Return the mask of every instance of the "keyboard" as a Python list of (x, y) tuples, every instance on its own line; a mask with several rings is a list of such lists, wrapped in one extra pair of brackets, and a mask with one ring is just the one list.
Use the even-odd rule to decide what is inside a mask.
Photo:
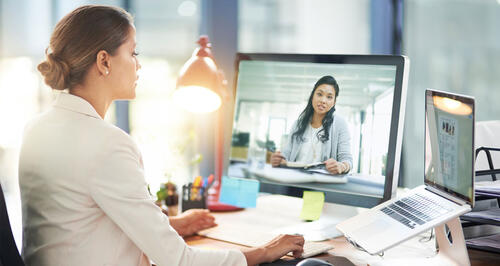
[(453, 210), (445, 207), (434, 200), (417, 193), (399, 200), (381, 209), (382, 212), (388, 215), (392, 218), (412, 229), (419, 225), (421, 225)]
[[(330, 244), (322, 242), (314, 242), (306, 241), (304, 244), (303, 250), (304, 250), (301, 256), (301, 258), (306, 258), (320, 254), (328, 251), (334, 248), (334, 246)], [(293, 256), (292, 252), (291, 252), (286, 255)]]

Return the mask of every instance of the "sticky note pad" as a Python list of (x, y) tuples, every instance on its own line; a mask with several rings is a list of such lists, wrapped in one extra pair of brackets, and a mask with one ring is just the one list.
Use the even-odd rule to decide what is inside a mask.
[(252, 207), (256, 207), (256, 202), (259, 190), (259, 182), (251, 179), (240, 178), (222, 177), (222, 184), (219, 199), (220, 202), (231, 205), (244, 208)]
[(323, 192), (308, 191), (304, 191), (303, 194), (303, 203), (302, 210), (300, 216), (301, 219), (306, 220), (318, 220), (320, 217), (323, 208), (325, 196)]

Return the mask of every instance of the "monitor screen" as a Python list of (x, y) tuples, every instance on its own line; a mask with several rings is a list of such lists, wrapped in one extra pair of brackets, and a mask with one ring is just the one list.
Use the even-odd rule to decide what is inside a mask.
[[(324, 191), (326, 201), (365, 207), (372, 207), (390, 198), (395, 192), (398, 176), (404, 111), (406, 75), (408, 70), (406, 57), (400, 56), (346, 55), (262, 54), (238, 54), (236, 62), (237, 78), (235, 82), (236, 92), (232, 139), (227, 175), (232, 177), (255, 178), (261, 182), (261, 191), (301, 197), (304, 190)], [(278, 155), (283, 157), (278, 164), (272, 162)]]
[(425, 183), (438, 189), (462, 199), (473, 205), (474, 191), (473, 185), (474, 181), (474, 99), (470, 97), (436, 91), (426, 90), (425, 135)]

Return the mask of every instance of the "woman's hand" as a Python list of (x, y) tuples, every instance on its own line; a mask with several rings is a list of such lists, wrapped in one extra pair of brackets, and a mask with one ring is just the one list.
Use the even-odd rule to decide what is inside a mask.
[(282, 164), (286, 164), (286, 162), (285, 157), (279, 152), (281, 151), (277, 151), (271, 155), (271, 159), (270, 159), (272, 167), (276, 167)]
[(193, 235), (199, 231), (216, 226), (215, 219), (209, 212), (208, 210), (200, 209), (190, 209), (177, 216), (169, 218), (170, 224), (178, 233), (182, 237)]
[(280, 235), (266, 244), (260, 247), (250, 249), (243, 251), (247, 261), (247, 265), (255, 265), (260, 264), (266, 262), (271, 262), (276, 260), (287, 254), (288, 252), (292, 252), (295, 258), (299, 258), (303, 252), (304, 239), (302, 236), (292, 235)]
[(346, 169), (346, 168), (345, 164), (337, 161), (331, 158), (325, 161), (325, 167), (328, 172), (332, 174), (340, 174), (345, 173)]

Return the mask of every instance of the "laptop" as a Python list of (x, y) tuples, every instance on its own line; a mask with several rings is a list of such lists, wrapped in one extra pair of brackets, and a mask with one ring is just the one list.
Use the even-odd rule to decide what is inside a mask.
[(345, 221), (337, 225), (337, 229), (342, 232), (349, 241), (371, 254), (377, 254), (436, 226), (444, 223), (460, 215), (470, 211), (474, 204), (474, 136), (475, 114), (474, 98), (467, 96), (432, 90), (425, 90), (425, 135), (424, 166), (424, 185), (413, 189), (401, 197), (390, 200)]

